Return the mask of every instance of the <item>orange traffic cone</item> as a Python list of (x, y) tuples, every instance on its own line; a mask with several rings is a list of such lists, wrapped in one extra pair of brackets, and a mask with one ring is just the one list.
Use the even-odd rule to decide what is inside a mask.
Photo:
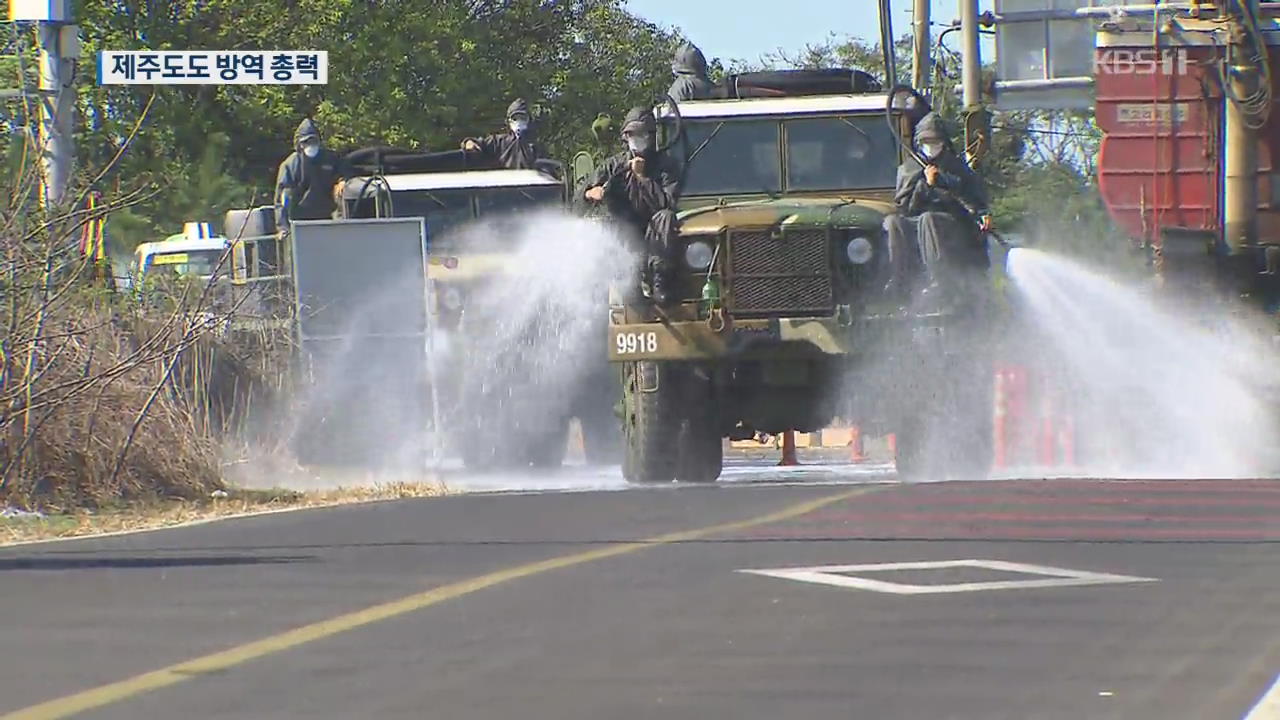
[(866, 462), (867, 458), (865, 451), (862, 435), (859, 426), (854, 425), (851, 427), (850, 448), (850, 461), (854, 463)]
[(796, 448), (794, 434), (794, 430), (787, 430), (783, 432), (782, 454), (782, 458), (778, 466), (792, 466), (799, 465), (796, 452)]

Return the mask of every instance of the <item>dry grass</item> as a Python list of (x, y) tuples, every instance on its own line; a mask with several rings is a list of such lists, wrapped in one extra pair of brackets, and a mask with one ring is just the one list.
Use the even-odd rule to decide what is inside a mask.
[(445, 486), (435, 482), (410, 482), (404, 481), (319, 491), (264, 490), (260, 491), (236, 490), (215, 492), (216, 497), (199, 500), (178, 499), (145, 501), (116, 506), (105, 506), (95, 511), (81, 509), (35, 517), (0, 518), (0, 544), (60, 538), (83, 537), (106, 533), (163, 528), (222, 518), (294, 509), (326, 507), (388, 500), (433, 497), (445, 494)]
[(0, 506), (58, 511), (67, 508), (104, 509), (122, 502), (147, 503), (162, 498), (181, 498), (196, 504), (225, 487), (219, 463), (222, 438), (231, 430), (243, 427), (251, 397), (266, 403), (279, 387), (288, 349), (269, 333), (228, 335), (224, 330), (237, 307), (223, 286), (173, 282), (144, 297), (108, 291), (107, 274), (81, 251), (80, 242), (94, 222), (147, 197), (143, 190), (103, 197), (92, 209), (84, 201), (90, 181), (70, 191), (65, 205), (48, 211), (38, 205), (36, 165), (30, 161), (4, 181), (9, 202), (0, 207)]

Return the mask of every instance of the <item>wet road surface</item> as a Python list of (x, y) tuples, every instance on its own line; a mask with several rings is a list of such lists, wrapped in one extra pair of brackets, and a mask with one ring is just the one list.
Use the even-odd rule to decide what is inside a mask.
[(719, 486), (611, 491), (610, 477), (572, 468), (559, 477), (489, 483), (489, 489), (520, 490), (304, 511), (126, 536), (0, 549), (6, 631), (0, 635), (0, 717), (175, 718), (898, 718), (907, 719), (1277, 718), (1276, 700), (1263, 700), (1280, 666), (1280, 481), (1005, 481), (900, 485), (882, 468), (734, 468)]

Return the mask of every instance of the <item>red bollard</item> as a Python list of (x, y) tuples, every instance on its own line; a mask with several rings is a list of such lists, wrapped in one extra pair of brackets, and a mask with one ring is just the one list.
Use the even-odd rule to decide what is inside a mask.
[(794, 430), (787, 430), (783, 432), (782, 458), (778, 466), (792, 466), (799, 465), (796, 452), (796, 448), (794, 434)]
[(867, 461), (862, 435), (859, 426), (855, 425), (851, 427), (850, 449), (850, 461), (854, 463), (859, 463)]
[(1055, 452), (1056, 438), (1052, 398), (1046, 390), (1045, 395), (1039, 440), (1039, 462), (1044, 467), (1051, 467), (1055, 465), (1057, 452)]
[(1075, 451), (1074, 418), (1069, 415), (1064, 417), (1060, 438), (1062, 458), (1062, 464), (1067, 467), (1076, 467)]
[(1010, 366), (1005, 368), (1006, 380), (1004, 388), (1006, 415), (1003, 425), (1006, 436), (1005, 442), (1006, 464), (1012, 465), (1029, 461), (1027, 441), (1031, 434), (1033, 420), (1027, 410), (1030, 391), (1028, 373), (1024, 366)]
[(1004, 469), (1008, 463), (1007, 436), (1006, 420), (1008, 413), (1008, 406), (1005, 386), (1008, 373), (1003, 367), (995, 371), (994, 384), (993, 417), (993, 468), (999, 470)]

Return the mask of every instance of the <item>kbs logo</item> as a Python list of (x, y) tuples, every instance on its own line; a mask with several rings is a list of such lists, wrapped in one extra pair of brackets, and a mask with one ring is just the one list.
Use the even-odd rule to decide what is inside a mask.
[(1123, 75), (1127, 74), (1144, 75), (1160, 74), (1169, 75), (1186, 75), (1189, 61), (1185, 52), (1175, 49), (1167, 49), (1160, 51), (1153, 49), (1134, 50), (1119, 48), (1104, 49), (1096, 55), (1094, 61), (1094, 75), (1102, 74)]

